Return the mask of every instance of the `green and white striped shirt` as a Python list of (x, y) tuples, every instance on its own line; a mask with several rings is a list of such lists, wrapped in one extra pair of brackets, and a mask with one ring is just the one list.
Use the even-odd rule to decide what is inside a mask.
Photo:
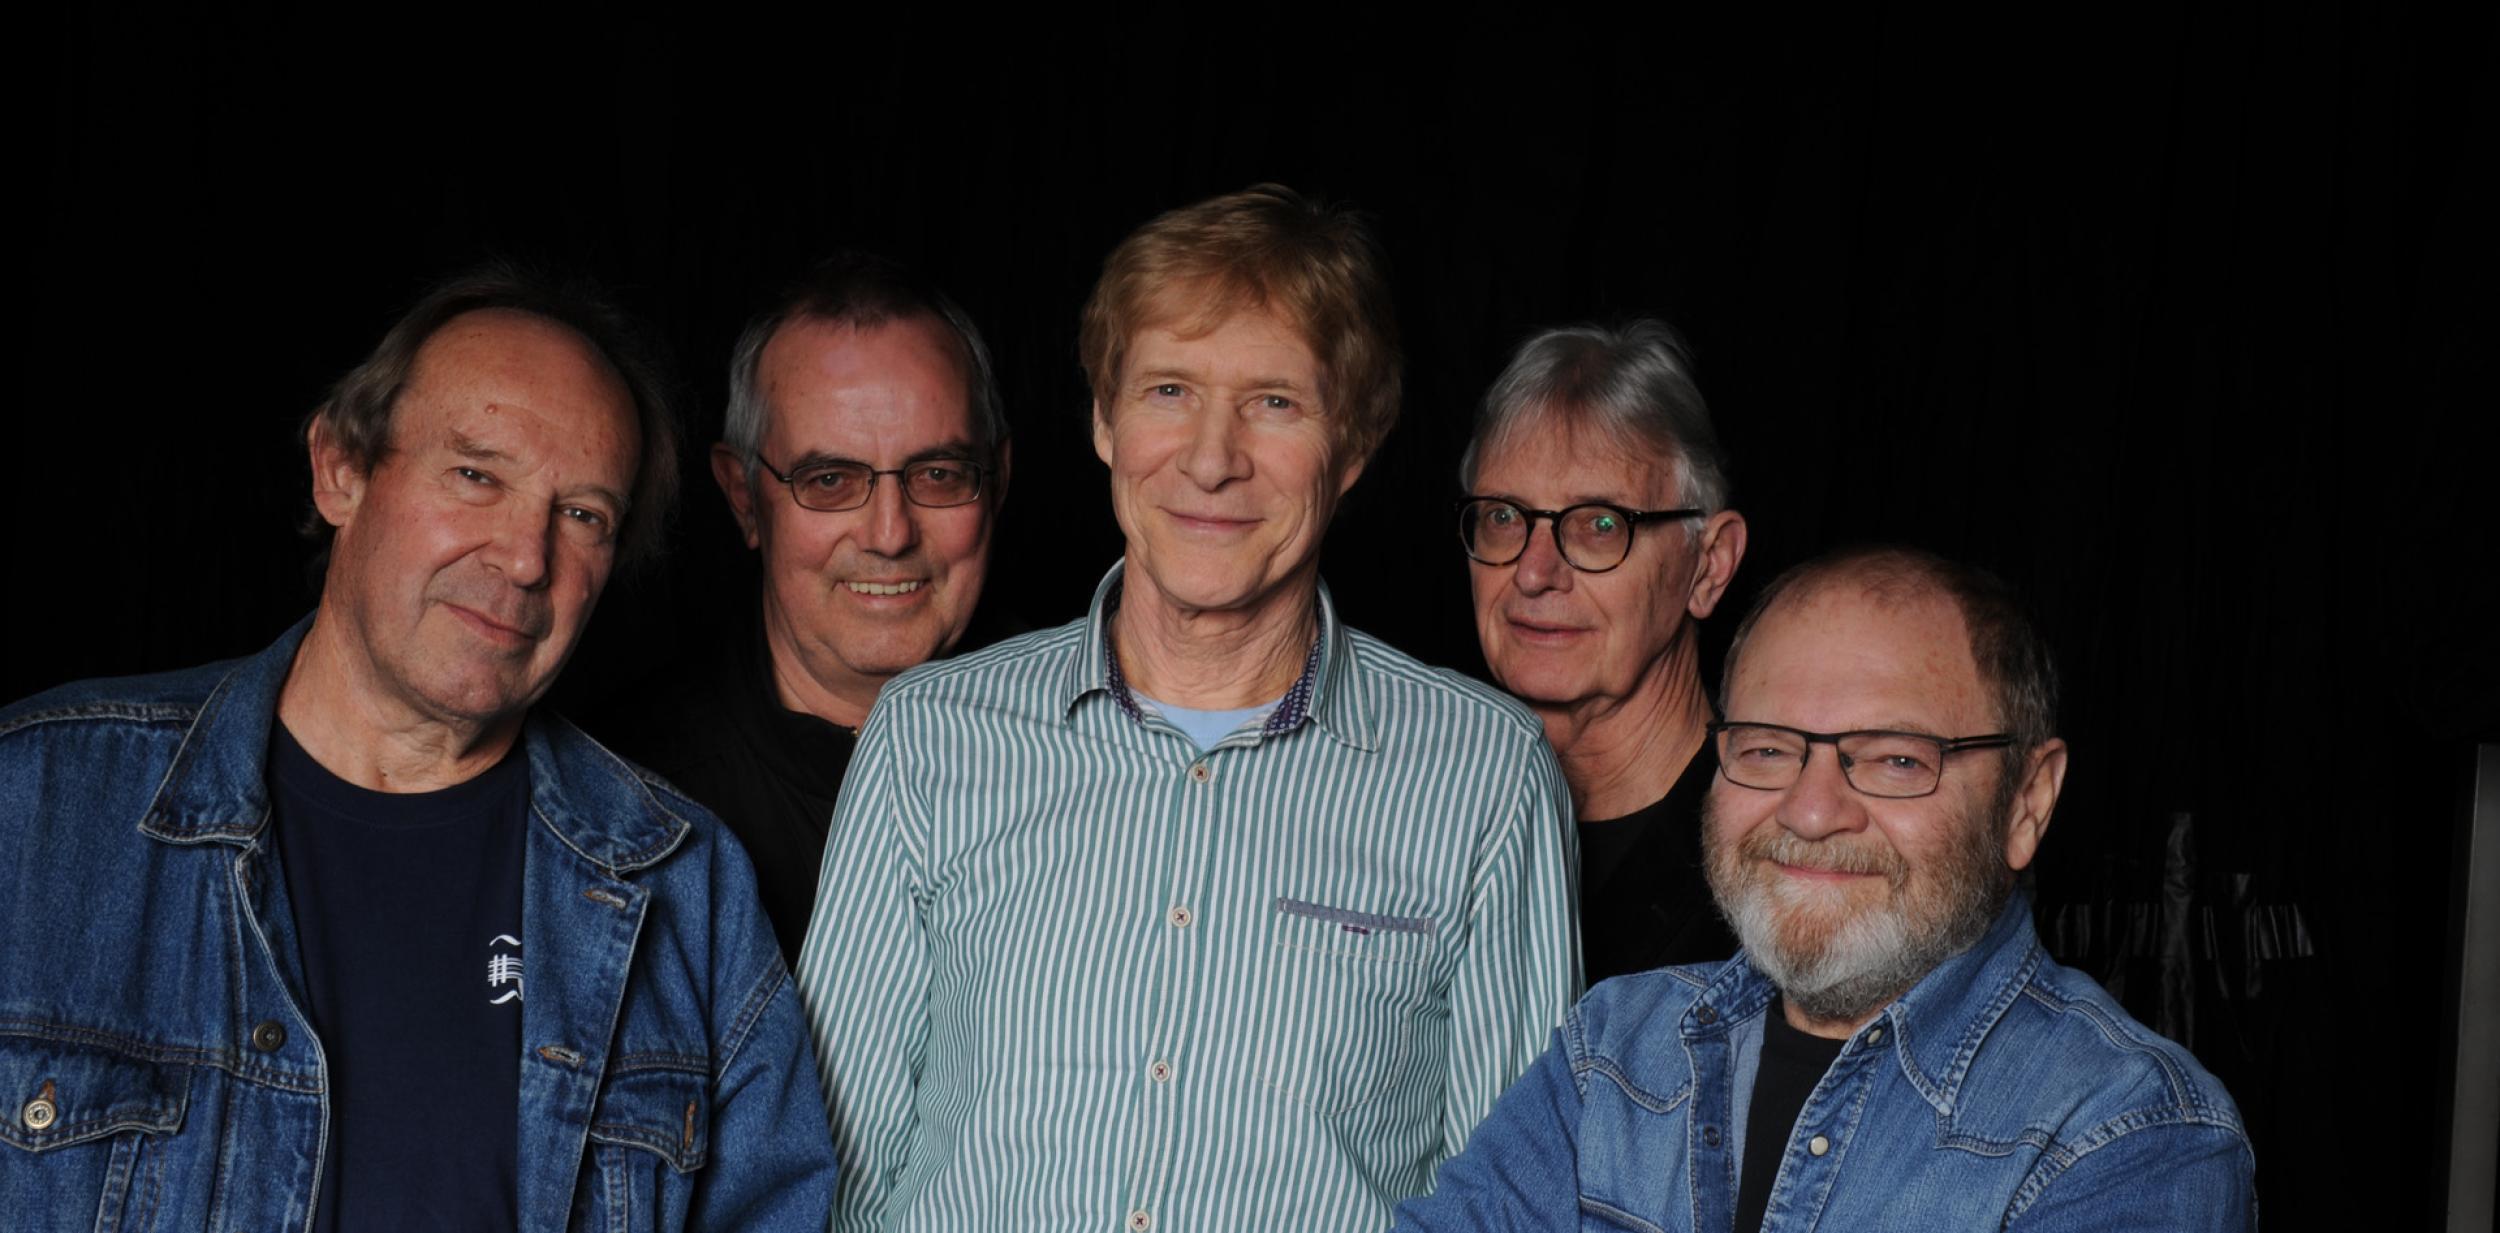
[(1580, 985), (1568, 792), (1535, 718), (1499, 693), (1340, 626), (1322, 587), (1317, 652), (1277, 713), (1245, 724), (1208, 752), (1124, 693), (1108, 643), (1121, 570), (1112, 569), (1084, 620), (906, 673), (886, 686), (861, 736), (833, 821), (799, 973), (843, 1169), (836, 1229), (1189, 1231), (1382, 1229), (1542, 1050)]

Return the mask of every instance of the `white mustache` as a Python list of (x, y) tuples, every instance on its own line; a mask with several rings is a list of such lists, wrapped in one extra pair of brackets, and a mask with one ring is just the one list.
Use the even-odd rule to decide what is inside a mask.
[(1897, 853), (1881, 848), (1861, 847), (1842, 839), (1806, 840), (1774, 824), (1756, 827), (1739, 841), (1739, 853), (1748, 859), (1772, 861), (1787, 866), (1834, 873), (1882, 875), (1897, 888), (1907, 876), (1907, 867)]

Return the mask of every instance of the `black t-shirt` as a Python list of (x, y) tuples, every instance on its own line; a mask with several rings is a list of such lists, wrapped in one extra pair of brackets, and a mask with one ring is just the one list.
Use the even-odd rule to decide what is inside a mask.
[(1767, 1012), (1755, 1081), (1746, 1115), (1746, 1133), (1734, 1227), (1741, 1233), (1752, 1233), (1762, 1227), (1769, 1195), (1802, 1107), (1846, 1042), (1799, 1031), (1787, 1023), (1781, 1003), (1775, 1000)]
[(499, 1230), (517, 1224), (516, 1152), (524, 979), (522, 936), (524, 838), (530, 778), (519, 748), (483, 775), (439, 791), (405, 794), (373, 792), (339, 779), (314, 760), (281, 725), (274, 729), (269, 764), (275, 834), (298, 940), (309, 1017), (319, 1035), (331, 1087), (329, 1133), (316, 1228), (329, 1231)]
[(1700, 812), (1717, 765), (1712, 744), (1705, 741), (1663, 799), (1633, 814), (1611, 820), (1579, 822), (1584, 977), (1590, 986), (1610, 977), (1675, 964), (1714, 962), (1730, 958), (1738, 947), (1712, 903), (1700, 852)]
[(625, 703), (591, 719), (595, 733), (629, 758), (657, 772), (720, 818), (745, 848), (756, 871), (758, 894), (787, 962), (794, 967), (814, 905), (822, 854), (834, 807), (856, 741), (853, 731), (780, 705), (758, 619), (741, 636), (671, 666)]

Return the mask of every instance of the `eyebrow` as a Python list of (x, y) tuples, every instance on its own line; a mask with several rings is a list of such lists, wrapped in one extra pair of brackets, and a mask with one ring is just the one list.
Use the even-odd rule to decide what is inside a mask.
[[(909, 466), (921, 462), (943, 460), (974, 461), (984, 452), (966, 440), (959, 438), (921, 449), (906, 456), (900, 465)], [(809, 466), (836, 464), (847, 464), (875, 468), (873, 463), (862, 459), (820, 451), (809, 451), (796, 458), (788, 468), (792, 473)]]
[[(506, 451), (475, 440), (456, 430), (450, 430), (448, 445), (455, 454), (469, 460), (487, 462), (510, 462), (514, 456)], [(585, 495), (599, 498), (612, 505), (620, 516), (631, 509), (632, 503), (628, 497), (602, 484), (589, 484), (557, 495), (559, 499), (576, 499)]]
[(455, 430), (449, 432), (449, 446), (453, 452), (465, 458), (482, 461), (511, 461), (511, 455), (502, 450), (477, 441)]
[[(1196, 382), (1204, 379), (1195, 371), (1165, 367), (1142, 370), (1137, 375), (1138, 380), (1151, 383), (1166, 380), (1182, 380)], [(1291, 378), (1280, 376), (1261, 376), (1242, 382), (1241, 389), (1274, 389), (1298, 392), (1304, 392), (1301, 386)]]

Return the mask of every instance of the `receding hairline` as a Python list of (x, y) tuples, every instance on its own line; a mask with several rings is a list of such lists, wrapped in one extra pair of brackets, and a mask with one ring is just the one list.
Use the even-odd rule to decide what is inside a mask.
[[(424, 386), (434, 365), (441, 361), (440, 345), (457, 338), (517, 326), (544, 337), (563, 340), (608, 386), (604, 392), (633, 438), (636, 469), (639, 473), (645, 434), (644, 410), (639, 404), (633, 383), (594, 339), (569, 324), (525, 308), (498, 305), (467, 310), (446, 319), (420, 342), (408, 361), (407, 379), (394, 403), (401, 402)], [(394, 413), (389, 430), (394, 439), (403, 429), (403, 421)]]
[(1468, 478), (1471, 488), (1479, 482), (1495, 456), (1517, 447), (1519, 443), (1541, 435), (1560, 433), (1567, 445), (1585, 437), (1643, 458), (1661, 470), (1674, 491), (1670, 499), (1675, 504), (1687, 503), (1692, 495), (1684, 490), (1683, 449), (1606, 416), (1586, 401), (1545, 399), (1506, 419), (1478, 444)]

